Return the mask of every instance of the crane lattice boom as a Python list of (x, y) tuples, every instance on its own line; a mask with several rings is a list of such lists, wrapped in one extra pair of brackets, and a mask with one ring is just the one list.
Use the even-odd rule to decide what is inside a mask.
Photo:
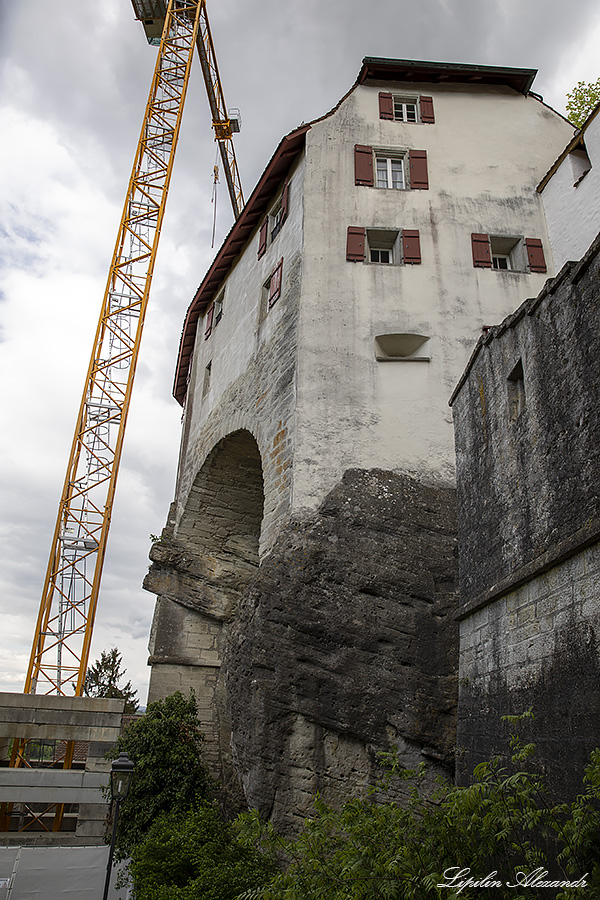
[(169, 0), (159, 51), (87, 375), (65, 479), (42, 596), (24, 692), (82, 694), (125, 428), (149, 293), (194, 50), (205, 5), (204, 0)]

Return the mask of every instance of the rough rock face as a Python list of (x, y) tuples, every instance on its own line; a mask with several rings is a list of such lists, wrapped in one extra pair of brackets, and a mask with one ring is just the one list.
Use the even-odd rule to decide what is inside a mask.
[(227, 635), (223, 663), (229, 718), (232, 724), (233, 762), (249, 803), (283, 827), (290, 826), (309, 809), (313, 793), (318, 790), (331, 800), (342, 800), (377, 778), (376, 752), (398, 746), (401, 760), (409, 767), (429, 760), (432, 773), (452, 770), (456, 707), (457, 627), (452, 618), (456, 608), (455, 490), (427, 487), (405, 476), (377, 470), (349, 470), (312, 519), (288, 524), (244, 595)]

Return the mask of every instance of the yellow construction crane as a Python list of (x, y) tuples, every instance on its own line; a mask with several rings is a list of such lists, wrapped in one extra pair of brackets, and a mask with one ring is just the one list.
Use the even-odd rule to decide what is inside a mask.
[[(82, 696), (128, 411), (157, 250), (195, 45), (199, 54), (215, 131), (235, 218), (243, 208), (243, 195), (231, 136), (239, 129), (239, 117), (227, 113), (204, 0), (132, 0), (136, 18), (142, 20), (149, 42), (159, 44), (158, 55), (101, 310), (67, 468), (42, 595), (24, 692)], [(11, 765), (23, 765), (23, 742), (15, 741)], [(71, 765), (72, 750), (65, 756), (65, 769)]]

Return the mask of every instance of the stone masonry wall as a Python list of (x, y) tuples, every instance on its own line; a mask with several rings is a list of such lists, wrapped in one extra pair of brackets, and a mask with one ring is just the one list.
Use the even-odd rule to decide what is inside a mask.
[(596, 241), (581, 262), (567, 265), (535, 300), (530, 300), (480, 342), (453, 400), (457, 449), (461, 607), (457, 774), (460, 782), (468, 781), (474, 765), (507, 747), (507, 730), (499, 717), (533, 708), (535, 719), (527, 725), (527, 737), (538, 745), (540, 763), (555, 789), (567, 797), (580, 790), (582, 770), (590, 751), (599, 744), (597, 724), (600, 704), (600, 604), (600, 423), (598, 415), (598, 393), (600, 386), (600, 325), (597, 314), (600, 240)]
[(597, 413), (600, 384), (600, 320), (597, 315), (600, 272), (600, 239), (579, 264), (568, 264), (535, 300), (527, 300), (512, 317), (490, 330), (477, 349), (453, 402), (457, 454), (461, 588), (461, 602), (472, 601), (502, 581), (575, 535), (593, 535), (600, 526), (600, 420)]
[(546, 773), (559, 797), (572, 796), (581, 790), (581, 776), (591, 750), (599, 744), (598, 725), (600, 714), (600, 610), (598, 585), (600, 581), (600, 544), (595, 544), (517, 589), (473, 613), (462, 622), (460, 636), (461, 650), (457, 768), (458, 782), (468, 782), (474, 766), (488, 756), (506, 752), (511, 726), (501, 721), (502, 715), (518, 715), (532, 707), (536, 720), (527, 723), (525, 734), (535, 742)]

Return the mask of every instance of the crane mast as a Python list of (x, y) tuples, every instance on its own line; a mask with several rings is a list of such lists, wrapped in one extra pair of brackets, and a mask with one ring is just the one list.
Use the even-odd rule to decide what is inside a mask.
[(43, 589), (25, 687), (25, 693), (83, 693), (96, 608), (126, 424), (150, 288), (195, 45), (199, 52), (217, 140), (220, 148), (235, 217), (239, 217), (244, 199), (231, 140), (233, 129), (225, 107), (204, 0), (169, 0), (168, 6), (160, 0), (132, 0), (137, 14), (158, 13), (162, 31), (157, 59), (104, 297), (70, 453)]

